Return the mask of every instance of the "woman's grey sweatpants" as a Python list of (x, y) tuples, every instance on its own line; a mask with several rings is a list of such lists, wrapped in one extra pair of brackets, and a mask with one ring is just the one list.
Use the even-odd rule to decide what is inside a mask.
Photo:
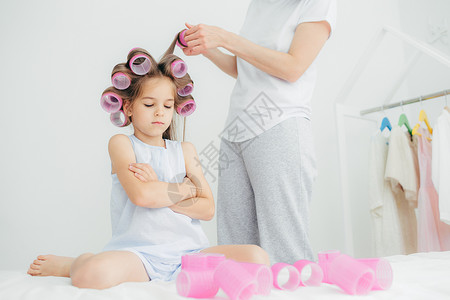
[(291, 264), (300, 259), (313, 260), (313, 255), (308, 234), (309, 224), (309, 206), (312, 195), (312, 187), (316, 174), (315, 157), (312, 134), (311, 121), (303, 117), (293, 117), (282, 122), (254, 138), (241, 142), (231, 142), (222, 138), (220, 149), (220, 165), (218, 186), (217, 209), (218, 244), (254, 244), (260, 246), (269, 253), (271, 264), (278, 262), (283, 262)]

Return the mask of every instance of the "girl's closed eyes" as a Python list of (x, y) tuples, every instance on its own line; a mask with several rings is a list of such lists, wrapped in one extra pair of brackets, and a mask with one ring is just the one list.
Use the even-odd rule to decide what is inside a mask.
[[(148, 107), (152, 107), (155, 105), (151, 104), (144, 104), (144, 106)], [(171, 106), (164, 106), (164, 107), (169, 109), (173, 107)]]

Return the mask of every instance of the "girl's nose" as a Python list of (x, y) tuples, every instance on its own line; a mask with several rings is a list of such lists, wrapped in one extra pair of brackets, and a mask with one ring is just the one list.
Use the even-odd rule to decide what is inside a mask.
[(155, 115), (158, 116), (163, 116), (164, 114), (164, 112), (162, 108), (157, 108), (155, 112)]

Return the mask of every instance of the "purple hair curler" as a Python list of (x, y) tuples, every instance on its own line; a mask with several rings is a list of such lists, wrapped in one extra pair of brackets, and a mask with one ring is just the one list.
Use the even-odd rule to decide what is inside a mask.
[(122, 72), (115, 72), (111, 79), (113, 86), (117, 89), (121, 90), (125, 90), (126, 89), (130, 86), (131, 82), (131, 78), (126, 74)]
[(138, 53), (131, 58), (129, 62), (129, 66), (132, 71), (137, 75), (143, 75), (147, 74), (150, 70), (152, 66), (151, 60), (147, 55), (142, 53)]
[(176, 44), (178, 46), (181, 48), (185, 48), (188, 47), (187, 43), (184, 38), (185, 36), (185, 32), (188, 30), (186, 29), (185, 29), (178, 33)]
[[(300, 274), (298, 270), (293, 266), (289, 264), (280, 262), (281, 263), (275, 263), (271, 268), (273, 275), (273, 286), (278, 289), (283, 290), (288, 290), (292, 291), (298, 288), (298, 287), (300, 283)], [(283, 269), (287, 269), (289, 272), (289, 278), (287, 282), (280, 286), (278, 280), (278, 276), (279, 274)]]
[(193, 92), (193, 83), (188, 83), (188, 84), (183, 87), (184, 88), (179, 88), (177, 91), (178, 95), (183, 97), (187, 96)]
[(129, 119), (128, 119), (122, 109), (118, 111), (110, 114), (110, 122), (111, 120), (112, 124), (118, 127), (123, 127), (129, 124)]
[(188, 99), (190, 100), (187, 100), (177, 106), (176, 110), (178, 114), (184, 117), (186, 117), (190, 115), (194, 112), (196, 108), (196, 104), (194, 100), (192, 99)]
[(299, 271), (300, 275), (300, 285), (303, 286), (319, 286), (321, 283), (323, 279), (323, 272), (321, 267), (317, 264), (311, 261), (307, 260), (298, 260), (292, 265)]
[(113, 113), (117, 112), (121, 109), (122, 105), (123, 102), (121, 97), (117, 94), (113, 92), (104, 92), (102, 95), (100, 102), (101, 106), (105, 111), (109, 113)]
[(177, 78), (180, 78), (186, 75), (187, 71), (188, 70), (187, 65), (183, 60), (179, 59), (177, 59), (171, 63), (171, 71), (173, 76)]

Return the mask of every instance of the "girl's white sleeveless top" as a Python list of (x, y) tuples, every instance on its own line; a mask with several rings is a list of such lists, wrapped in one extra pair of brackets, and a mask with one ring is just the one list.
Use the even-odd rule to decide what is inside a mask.
[[(110, 208), (111, 212), (112, 238), (103, 251), (126, 249), (142, 254), (141, 259), (145, 257), (152, 264), (180, 264), (182, 255), (209, 247), (209, 242), (198, 219), (193, 219), (185, 215), (173, 212), (169, 207), (157, 208), (148, 208), (137, 206), (130, 201), (116, 174), (112, 174), (112, 187)], [(135, 154), (137, 163), (147, 163), (153, 168), (160, 181), (174, 183), (181, 183), (186, 175), (185, 164), (181, 143), (180, 141), (165, 140), (167, 148), (149, 145), (132, 135), (130, 137)], [(178, 191), (167, 191), (174, 193)]]

